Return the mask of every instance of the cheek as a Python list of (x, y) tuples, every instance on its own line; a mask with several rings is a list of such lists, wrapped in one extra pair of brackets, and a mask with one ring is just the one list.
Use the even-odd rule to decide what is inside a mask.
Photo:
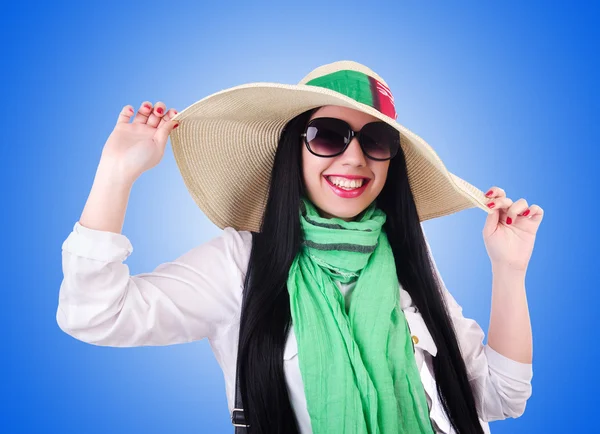
[(377, 180), (377, 184), (382, 188), (386, 181), (388, 169), (389, 167), (389, 162), (386, 162), (382, 164), (376, 164), (378, 165), (372, 167), (372, 170)]
[(306, 185), (314, 185), (320, 182), (322, 175), (327, 167), (327, 162), (320, 158), (312, 155), (305, 149), (302, 156), (302, 168), (303, 178)]

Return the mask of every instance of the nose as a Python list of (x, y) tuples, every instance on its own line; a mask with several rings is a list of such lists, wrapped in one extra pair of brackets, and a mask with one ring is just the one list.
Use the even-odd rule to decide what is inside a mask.
[(348, 165), (363, 167), (367, 165), (367, 158), (363, 151), (357, 138), (358, 137), (353, 137), (346, 150), (340, 156), (343, 160), (343, 164)]

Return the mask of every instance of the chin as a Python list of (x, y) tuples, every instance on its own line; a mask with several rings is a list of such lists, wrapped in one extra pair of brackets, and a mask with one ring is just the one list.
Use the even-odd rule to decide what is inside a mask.
[(343, 219), (353, 219), (366, 209), (370, 202), (364, 204), (351, 206), (347, 205), (344, 209), (336, 208), (337, 209), (320, 208), (326, 217), (335, 217)]

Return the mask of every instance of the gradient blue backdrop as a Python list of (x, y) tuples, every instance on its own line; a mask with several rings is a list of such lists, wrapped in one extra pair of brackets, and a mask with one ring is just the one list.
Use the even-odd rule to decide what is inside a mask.
[[(493, 433), (574, 433), (594, 431), (598, 385), (596, 336), (598, 248), (598, 164), (599, 160), (598, 11), (583, 3), (468, 2), (437, 5), (412, 2), (301, 2), (292, 6), (277, 2), (104, 2), (14, 3), (2, 5), (1, 26), (3, 139), (1, 153), (3, 253), (0, 432), (12, 433), (233, 433), (228, 417), (223, 376), (206, 340), (185, 345), (123, 349), (93, 346), (75, 340), (58, 329), (55, 317), (61, 279), (61, 245), (80, 215), (90, 189), (102, 147), (123, 105), (159, 100), (179, 110), (216, 91), (251, 81), (297, 82), (315, 66), (348, 58), (367, 64), (386, 79), (394, 93), (400, 122), (429, 141), (452, 171), (480, 188), (500, 185), (514, 201), (522, 197), (546, 210), (526, 279), (534, 336), (533, 394), (522, 418), (491, 423)], [(168, 144), (164, 161), (139, 179), (133, 188), (124, 228), (135, 249), (127, 263), (134, 274), (150, 270), (217, 235), (221, 231), (206, 218), (188, 195)], [(488, 331), (492, 269), (481, 236), (486, 214), (476, 208), (424, 223), (442, 277), (465, 311)]]

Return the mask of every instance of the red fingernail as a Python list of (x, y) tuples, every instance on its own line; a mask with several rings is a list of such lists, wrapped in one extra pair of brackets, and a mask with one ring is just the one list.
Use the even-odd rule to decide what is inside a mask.
[(129, 108), (129, 112), (133, 113), (134, 110), (131, 108)]
[(488, 191), (485, 195), (486, 196), (488, 196), (488, 197), (492, 195), (493, 193), (493, 191), (492, 190)]
[(164, 112), (163, 108), (159, 107), (155, 110), (160, 114), (163, 114), (163, 110)]
[(144, 107), (148, 109), (149, 109), (153, 108), (148, 104), (145, 104)]
[(512, 223), (512, 219), (509, 217), (507, 217), (506, 223), (509, 225)]
[(523, 214), (523, 216), (527, 216), (530, 212), (529, 208), (528, 210), (526, 210)]
[(492, 208), (496, 205), (494, 204), (496, 203), (492, 202), (487, 205), (489, 208)]
[(180, 124), (176, 124), (173, 128), (174, 129), (178, 127), (179, 125)]

